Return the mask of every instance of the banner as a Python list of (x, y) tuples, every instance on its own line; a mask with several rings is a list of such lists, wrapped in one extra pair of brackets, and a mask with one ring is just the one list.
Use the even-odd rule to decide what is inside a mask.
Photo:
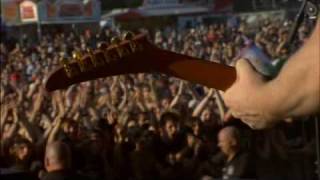
[(214, 5), (213, 12), (217, 13), (230, 12), (233, 10), (234, 2), (234, 0), (215, 0), (214, 3)]
[(41, 10), (40, 12), (41, 18), (42, 23), (69, 23), (83, 21), (83, 22), (88, 21), (99, 21), (100, 19), (100, 1), (98, 0), (44, 0), (39, 3), (39, 6)]
[(19, 1), (17, 0), (1, 0), (1, 10), (2, 14), (1, 15), (3, 19), (4, 22), (8, 25), (15, 24), (19, 23)]
[(20, 18), (22, 22), (37, 22), (38, 20), (38, 16), (37, 7), (36, 3), (35, 3), (31, 1), (23, 1), (20, 5)]

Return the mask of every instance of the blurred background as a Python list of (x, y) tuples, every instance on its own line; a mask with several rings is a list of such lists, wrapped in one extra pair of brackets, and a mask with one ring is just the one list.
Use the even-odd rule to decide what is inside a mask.
[(301, 4), (302, 0), (203, 0), (119, 0), (115, 1), (109, 0), (100, 1), (96, 0), (36, 0), (32, 1), (16, 0), (1, 0), (1, 27), (2, 32), (7, 34), (2, 38), (9, 38), (24, 34), (30, 34), (34, 38), (41, 36), (42, 33), (47, 33), (48, 29), (53, 29), (61, 31), (66, 31), (74, 29), (81, 32), (88, 28), (92, 31), (96, 32), (101, 28), (107, 27), (114, 28), (118, 26), (124, 27), (130, 29), (135, 29), (142, 26), (152, 30), (169, 26), (180, 29), (187, 27), (194, 27), (202, 23), (207, 24), (216, 20), (216, 22), (234, 19), (234, 17), (247, 18), (246, 20), (251, 23), (257, 23), (261, 19), (269, 17), (275, 17), (280, 20), (287, 18), (293, 18)]
[[(307, 40), (314, 27), (316, 15), (304, 18), (288, 48), (287, 43), (302, 1), (298, 0), (1, 0), (1, 20), (0, 67), (1, 74), (0, 93), (0, 179), (44, 179), (55, 176), (47, 162), (46, 149), (54, 142), (61, 143), (58, 147), (71, 150), (59, 150), (61, 158), (54, 161), (61, 164), (61, 159), (72, 159), (71, 167), (61, 166), (59, 177), (65, 177), (93, 179), (132, 180), (153, 179), (197, 179), (202, 180), (242, 178), (252, 179), (307, 180), (319, 179), (319, 117), (313, 116), (286, 119), (271, 129), (253, 130), (239, 120), (233, 119), (223, 101), (221, 92), (204, 86), (159, 74), (131, 74), (99, 79), (71, 86), (67, 89), (51, 93), (45, 92), (44, 83), (49, 74), (60, 65), (61, 58), (72, 59), (72, 52), (85, 52), (89, 48), (93, 49), (128, 30), (135, 33), (148, 32), (152, 43), (163, 49), (218, 63), (233, 66), (239, 53), (248, 42), (252, 42), (266, 54), (273, 65), (284, 64), (291, 55)], [(228, 144), (218, 136), (224, 131), (232, 132), (230, 138), (238, 143), (234, 151), (242, 155), (231, 164), (226, 163)], [(315, 0), (315, 9), (319, 6), (319, 2)], [(295, 96), (294, 88), (290, 95)], [(68, 174), (66, 170), (77, 174)]]

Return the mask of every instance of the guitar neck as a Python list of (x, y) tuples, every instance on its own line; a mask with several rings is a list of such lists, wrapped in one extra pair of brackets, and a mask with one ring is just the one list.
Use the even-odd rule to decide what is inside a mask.
[(206, 86), (212, 88), (218, 89), (223, 91), (229, 88), (233, 84), (236, 79), (236, 72), (234, 68), (229, 66), (224, 65), (209, 61), (199, 59), (184, 55), (162, 50), (159, 51), (157, 62), (157, 66), (154, 70), (161, 73), (187, 80), (194, 83), (198, 83)]

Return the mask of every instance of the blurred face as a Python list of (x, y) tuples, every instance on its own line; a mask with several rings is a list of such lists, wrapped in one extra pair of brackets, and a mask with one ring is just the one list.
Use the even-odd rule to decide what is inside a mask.
[(172, 138), (176, 135), (177, 131), (177, 127), (176, 122), (175, 124), (172, 120), (168, 120), (165, 125), (165, 130), (169, 138)]
[(24, 162), (28, 160), (31, 154), (31, 150), (29, 146), (27, 144), (23, 143), (22, 144), (18, 144), (14, 145), (15, 153), (16, 158), (20, 161), (24, 161)]
[(234, 140), (227, 136), (224, 132), (220, 132), (218, 135), (218, 146), (222, 152), (226, 155), (229, 155), (232, 151), (233, 153), (233, 148), (232, 148), (234, 144)]
[(170, 102), (169, 98), (164, 98), (163, 100), (162, 98), (161, 104), (164, 109), (165, 109), (169, 108), (170, 104)]
[(69, 137), (72, 139), (73, 139), (77, 138), (78, 132), (78, 128), (75, 124), (71, 123), (69, 123), (64, 126), (64, 131), (68, 136)]
[(142, 91), (143, 95), (144, 98), (148, 98), (150, 93), (150, 89), (147, 87), (143, 87)]
[(194, 136), (192, 134), (188, 134), (187, 139), (187, 143), (189, 147), (193, 147), (195, 143), (195, 141), (196, 141)]
[(170, 91), (172, 95), (176, 95), (178, 90), (178, 86), (176, 84), (172, 84), (171, 86), (170, 84)]
[(41, 127), (44, 129), (46, 129), (50, 127), (50, 122), (46, 120), (42, 119), (40, 122), (39, 126), (40, 124), (40, 128)]
[(138, 124), (141, 126), (145, 124), (146, 120), (146, 115), (144, 113), (140, 113), (139, 115), (138, 113)]
[(140, 74), (137, 75), (137, 78), (139, 82), (144, 82), (145, 78), (145, 74), (140, 73)]
[(208, 109), (206, 109), (202, 112), (201, 117), (201, 121), (204, 122), (208, 122), (210, 120), (211, 116), (211, 111)]
[(20, 160), (24, 160), (25, 159), (29, 156), (30, 152), (30, 150), (26, 144), (22, 144), (22, 146), (21, 144), (18, 150), (18, 157)]
[(200, 126), (197, 122), (197, 124), (194, 124), (192, 128), (193, 132), (195, 135), (199, 135), (200, 133)]
[(157, 119), (159, 120), (161, 116), (161, 108), (157, 106), (153, 109), (153, 112)]

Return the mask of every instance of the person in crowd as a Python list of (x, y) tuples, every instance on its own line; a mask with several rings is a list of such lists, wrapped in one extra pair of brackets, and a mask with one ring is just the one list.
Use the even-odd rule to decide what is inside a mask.
[[(233, 172), (241, 172), (247, 174), (243, 168), (250, 166), (246, 158), (250, 149), (258, 150), (263, 146), (256, 145), (250, 137), (250, 128), (240, 121), (234, 121), (242, 125), (236, 128), (223, 128), (230, 122), (224, 122), (231, 114), (237, 117), (238, 109), (234, 107), (232, 98), (240, 98), (248, 94), (243, 90), (255, 86), (257, 82), (264, 85), (269, 83), (262, 81), (252, 81), (246, 73), (240, 73), (240, 79), (225, 95), (219, 91), (171, 77), (158, 74), (131, 74), (105, 78), (70, 86), (68, 89), (49, 93), (44, 90), (44, 82), (51, 70), (57, 67), (61, 57), (72, 57), (72, 51), (85, 51), (89, 47), (93, 48), (122, 32), (120, 28), (105, 28), (96, 33), (87, 31), (85, 33), (44, 27), (41, 39), (33, 41), (27, 35), (21, 43), (13, 41), (0, 43), (0, 115), (0, 179), (21, 173), (25, 179), (35, 179), (80, 178), (121, 180), (132, 179), (198, 179), (205, 176), (217, 178), (227, 176), (231, 166), (236, 166)], [(231, 65), (243, 46), (243, 35), (247, 36), (268, 54), (274, 62), (290, 56), (289, 52), (284, 43), (288, 37), (288, 31), (292, 24), (269, 19), (268, 21), (259, 21), (254, 27), (244, 21), (231, 29), (227, 28), (225, 22), (202, 23), (194, 27), (177, 29), (172, 26), (165, 27), (163, 31), (154, 32), (150, 29), (140, 29), (144, 32), (149, 31), (154, 38), (154, 42), (158, 47), (210, 61)], [(288, 164), (292, 161), (286, 153), (293, 151), (296, 146), (288, 146), (281, 141), (281, 146), (270, 146), (269, 151), (277, 150)], [(300, 34), (296, 41), (299, 48), (307, 39), (313, 24), (305, 23), (299, 30)], [(304, 132), (292, 138), (290, 143), (300, 140), (300, 147), (309, 146), (315, 142), (313, 138), (304, 138)], [(240, 99), (241, 103), (252, 103), (242, 107), (248, 110), (261, 107), (245, 99)], [(232, 93), (232, 89), (242, 80), (252, 84), (245, 84), (245, 88)], [(239, 71), (239, 64), (249, 71), (250, 67), (240, 60), (236, 67)], [(305, 89), (306, 84), (296, 84), (291, 89)], [(267, 136), (261, 136), (263, 142), (275, 143), (279, 141), (267, 140)], [(298, 57), (299, 52), (288, 60), (288, 65)], [(271, 171), (277, 166), (259, 166)], [(257, 90), (249, 93), (253, 97), (261, 93)], [(309, 173), (307, 177), (314, 177), (310, 170), (299, 174)], [(291, 95), (288, 100), (296, 98), (301, 94)], [(270, 96), (266, 96), (265, 103), (271, 102)], [(284, 131), (283, 126), (279, 126), (279, 131)], [(279, 151), (280, 147), (291, 147)], [(314, 157), (311, 150), (308, 156)], [(251, 71), (254, 77), (259, 76)], [(309, 137), (312, 132), (306, 131)], [(311, 40), (317, 37), (313, 34)], [(236, 132), (241, 130), (241, 136)], [(262, 155), (258, 153), (249, 155)], [(286, 102), (282, 99), (278, 102)], [(245, 130), (246, 136), (242, 135)], [(242, 148), (243, 143), (246, 148)]]
[(255, 171), (255, 165), (252, 163), (253, 157), (250, 157), (249, 153), (245, 152), (241, 150), (240, 138), (240, 134), (238, 130), (234, 127), (229, 126), (224, 128), (219, 132), (218, 137), (218, 145), (222, 152), (225, 156), (225, 162), (224, 166), (222, 170), (222, 179), (226, 180), (240, 178), (252, 179), (256, 178)]
[(47, 172), (40, 178), (43, 180), (57, 180), (66, 179), (64, 180), (71, 179), (89, 179), (82, 176), (81, 176), (72, 170), (71, 165), (71, 151), (67, 144), (66, 144), (62, 142), (54, 142), (48, 145), (47, 145), (45, 154), (44, 165)]

